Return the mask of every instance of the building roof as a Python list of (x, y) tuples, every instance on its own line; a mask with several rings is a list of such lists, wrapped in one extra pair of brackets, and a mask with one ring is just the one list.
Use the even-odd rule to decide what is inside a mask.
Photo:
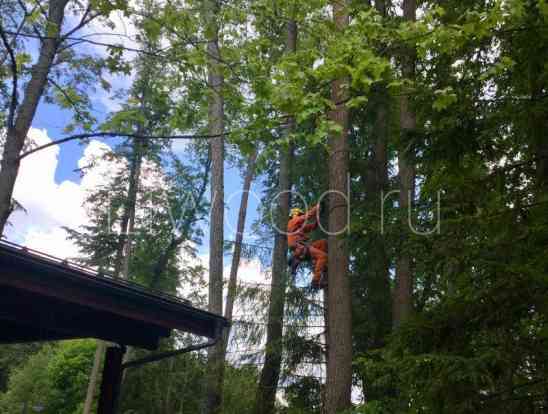
[(126, 345), (155, 350), (160, 338), (169, 337), (173, 329), (211, 338), (215, 338), (228, 323), (220, 316), (195, 308), (187, 301), (178, 297), (147, 289), (140, 285), (99, 273), (91, 269), (1, 240), (0, 245), (0, 319), (2, 326), (0, 330), (0, 343), (28, 342), (91, 337)]

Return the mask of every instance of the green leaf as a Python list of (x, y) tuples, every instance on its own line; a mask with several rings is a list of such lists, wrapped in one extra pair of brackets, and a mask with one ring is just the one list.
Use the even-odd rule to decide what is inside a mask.
[(450, 86), (443, 89), (439, 89), (434, 92), (435, 98), (433, 105), (433, 109), (439, 112), (447, 108), (457, 101), (457, 95), (454, 93), (453, 88)]

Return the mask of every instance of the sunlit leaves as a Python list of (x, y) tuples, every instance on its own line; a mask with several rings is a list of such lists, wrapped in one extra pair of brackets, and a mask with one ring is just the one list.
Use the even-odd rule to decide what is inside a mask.
[(457, 96), (454, 92), (451, 86), (441, 89), (434, 91), (435, 99), (433, 104), (433, 108), (437, 111), (441, 111), (448, 108), (451, 105), (457, 101)]

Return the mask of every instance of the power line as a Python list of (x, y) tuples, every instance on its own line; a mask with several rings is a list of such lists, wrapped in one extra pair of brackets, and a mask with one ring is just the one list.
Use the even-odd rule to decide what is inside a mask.
[[(285, 327), (300, 328), (304, 329), (313, 328), (321, 328), (323, 329), (327, 327), (324, 325), (313, 325), (301, 324), (303, 325), (297, 324), (286, 324), (282, 325)], [(231, 322), (246, 325), (251, 325), (268, 326), (268, 322), (257, 322), (255, 321), (236, 319)]]

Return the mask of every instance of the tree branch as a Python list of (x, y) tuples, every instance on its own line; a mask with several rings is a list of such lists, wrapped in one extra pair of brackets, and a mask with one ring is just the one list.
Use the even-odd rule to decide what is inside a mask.
[(86, 116), (79, 110), (77, 103), (73, 101), (71, 97), (68, 94), (56, 81), (49, 77), (48, 76), (48, 81), (61, 93), (70, 104), (79, 117), (86, 120)]
[[(19, 24), (11, 42), (11, 46), (15, 48), (15, 43), (17, 39), (17, 38), (21, 33), (25, 25), (25, 23), (29, 15), (33, 13), (35, 9), (36, 10), (37, 6), (35, 6), (35, 8), (29, 13), (28, 13), (25, 7), (24, 12), (24, 16)], [(7, 49), (6, 51), (0, 59), (0, 65), (3, 64), (8, 54), (8, 53)]]
[[(17, 0), (18, 4), (22, 8), (24, 12), (26, 17), (25, 18), (31, 15), (38, 8), (40, 9), (41, 13), (46, 20), (48, 19), (48, 14), (40, 2), (41, 1), (37, 1), (35, 6), (29, 14), (27, 7), (22, 0)], [(32, 23), (32, 27), (37, 36), (40, 40), (43, 40), (42, 36), (36, 24)]]
[(72, 29), (68, 31), (65, 35), (61, 36), (61, 41), (65, 40), (65, 39), (70, 37), (70, 36), (95, 19), (101, 15), (101, 13), (99, 12), (90, 15), (91, 11), (91, 6), (88, 5), (79, 23)]
[[(99, 46), (110, 47), (119, 49), (151, 56), (159, 58), (163, 56), (156, 52), (151, 52), (144, 50), (135, 48), (127, 47), (120, 45), (112, 44), (86, 39), (79, 37), (63, 37), (62, 39), (63, 41), (68, 40), (83, 42), (94, 45)], [(20, 36), (24, 37), (33, 38), (37, 38), (41, 40), (52, 39), (57, 40), (57, 37), (43, 36), (37, 34), (33, 35), (28, 33), (21, 33)], [(5, 31), (6, 34), (12, 35), (16, 35), (16, 32), (10, 31)]]
[(37, 147), (23, 153), (19, 156), (18, 161), (34, 153), (49, 147), (71, 141), (99, 137), (108, 138), (117, 137), (121, 137), (152, 140), (156, 139), (163, 140), (188, 139), (210, 139), (228, 135), (230, 132), (228, 131), (221, 134), (213, 135), (203, 135), (199, 134), (193, 135), (157, 135), (159, 136), (136, 134), (138, 133), (128, 133), (114, 131), (110, 132), (97, 132), (77, 134), (60, 139), (52, 141), (48, 143)]

